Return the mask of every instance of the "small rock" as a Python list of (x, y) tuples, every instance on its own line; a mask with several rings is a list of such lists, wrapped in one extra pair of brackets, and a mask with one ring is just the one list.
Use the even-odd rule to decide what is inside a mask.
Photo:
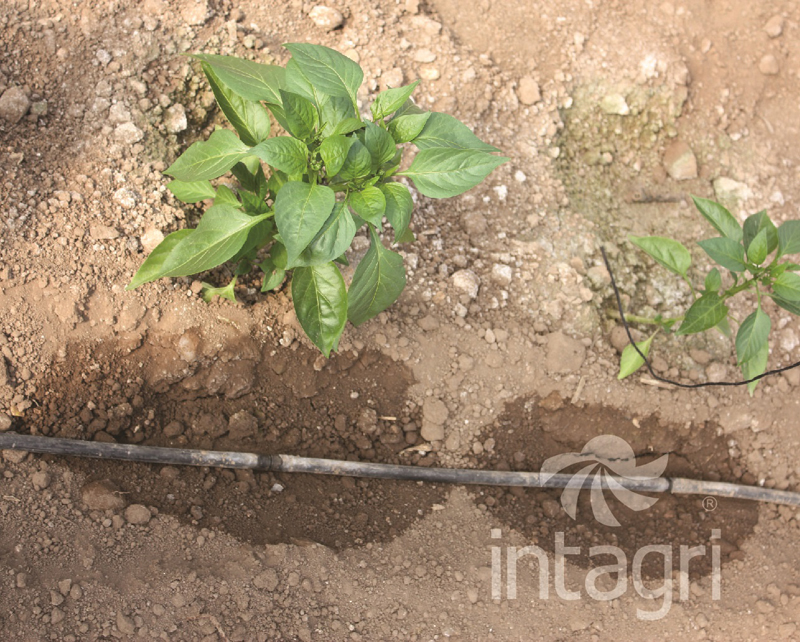
[(14, 464), (18, 464), (23, 462), (27, 456), (27, 451), (21, 450), (12, 450), (8, 449), (2, 451), (2, 455), (4, 460)]
[(0, 118), (4, 119), (14, 125), (23, 118), (27, 112), (31, 103), (27, 96), (21, 88), (17, 87), (10, 87), (0, 97)]
[(564, 405), (564, 402), (560, 394), (555, 390), (538, 402), (538, 406), (543, 409), (550, 412), (554, 412), (561, 409)]
[(716, 383), (724, 381), (727, 376), (727, 369), (725, 365), (717, 362), (712, 362), (706, 367), (705, 371), (709, 382)]
[(205, 24), (212, 16), (213, 12), (210, 8), (207, 0), (190, 0), (189, 2), (183, 3), (184, 7), (181, 13), (181, 17), (186, 24), (194, 26), (199, 26)]
[(414, 60), (419, 63), (430, 63), (435, 61), (437, 57), (436, 54), (429, 49), (424, 48), (417, 50), (414, 54)]
[(119, 231), (112, 227), (99, 225), (90, 226), (89, 232), (92, 239), (97, 240), (112, 240), (117, 238), (120, 236)]
[(447, 420), (449, 415), (449, 411), (446, 405), (440, 399), (428, 398), (423, 402), (423, 418), (437, 425), (443, 425)]
[(630, 113), (630, 109), (624, 97), (620, 94), (610, 94), (603, 97), (600, 102), (600, 107), (606, 114), (615, 115), (627, 115)]
[(439, 328), (439, 321), (435, 317), (431, 315), (427, 315), (418, 321), (418, 324), (423, 331), (429, 332), (433, 331)]
[(38, 118), (46, 116), (48, 112), (48, 101), (44, 100), (33, 102), (30, 108), (30, 113)]
[(256, 588), (262, 589), (271, 592), (275, 590), (279, 584), (277, 573), (274, 569), (268, 569), (255, 576), (253, 583)]
[(683, 141), (677, 140), (667, 147), (664, 154), (663, 163), (668, 174), (675, 180), (687, 180), (697, 178), (698, 174), (697, 161), (692, 149)]
[(467, 295), (472, 299), (476, 298), (478, 294), (480, 285), (480, 279), (473, 271), (466, 269), (459, 270), (452, 275), (452, 281), (455, 288)]
[(187, 118), (184, 106), (181, 104), (174, 104), (165, 111), (164, 116), (164, 125), (168, 132), (175, 134), (186, 130), (188, 126)]
[(492, 268), (491, 277), (492, 281), (499, 286), (507, 286), (511, 283), (513, 276), (513, 271), (510, 266), (503, 264), (494, 264)]
[(329, 31), (339, 28), (343, 25), (344, 18), (341, 12), (333, 8), (321, 5), (318, 5), (313, 7), (309, 13), (309, 16), (316, 25), (324, 30)]
[(134, 525), (146, 525), (150, 521), (152, 514), (148, 508), (140, 504), (132, 504), (126, 508), (124, 515), (127, 522)]
[(10, 429), (12, 425), (12, 418), (8, 414), (4, 413), (0, 413), (0, 432), (4, 432)]
[(189, 363), (194, 362), (198, 357), (198, 351), (201, 340), (199, 335), (195, 330), (191, 329), (185, 332), (179, 339), (177, 345), (177, 352), (181, 359)]
[(108, 118), (110, 123), (115, 124), (120, 124), (130, 122), (132, 119), (130, 112), (123, 103), (117, 102), (110, 106)]
[(483, 214), (476, 211), (470, 210), (466, 212), (462, 218), (462, 226), (468, 235), (476, 237), (480, 236), (487, 230), (487, 221)]
[(142, 140), (144, 133), (135, 124), (128, 122), (117, 126), (113, 133), (113, 137), (117, 142), (130, 145)]
[(372, 434), (376, 432), (378, 424), (378, 417), (376, 409), (364, 407), (360, 413), (356, 425), (361, 432), (367, 434)]
[(137, 193), (128, 187), (122, 187), (115, 191), (112, 197), (114, 201), (126, 209), (130, 209), (136, 206), (138, 199)]
[(776, 15), (770, 18), (763, 28), (764, 30), (770, 38), (777, 38), (783, 33), (784, 21), (783, 17), (779, 15)]
[(426, 66), (419, 69), (419, 75), (421, 79), (431, 81), (436, 80), (440, 77), (440, 73), (438, 69), (430, 66)]
[(103, 480), (87, 483), (81, 490), (81, 497), (83, 502), (87, 505), (90, 510), (118, 510), (123, 508), (126, 502), (120, 492), (119, 488), (109, 480)]
[(50, 624), (57, 624), (64, 620), (65, 616), (64, 612), (59, 608), (55, 608), (51, 611), (50, 618)]
[(727, 177), (718, 177), (712, 182), (716, 197), (720, 200), (749, 200), (753, 195), (751, 190), (745, 183), (737, 181)]
[(444, 440), (445, 436), (444, 426), (434, 424), (427, 420), (423, 420), (420, 434), (423, 439), (429, 442)]
[(541, 98), (540, 88), (537, 82), (529, 76), (526, 76), (520, 79), (518, 88), (517, 89), (517, 95), (521, 103), (525, 105), (532, 105), (539, 102)]
[(765, 75), (777, 75), (779, 72), (779, 63), (775, 56), (771, 54), (767, 54), (761, 58), (758, 66), (761, 73)]
[(403, 85), (405, 77), (402, 69), (397, 67), (382, 73), (381, 78), (382, 83), (388, 88), (397, 88)]
[(257, 418), (247, 411), (243, 410), (236, 413), (230, 417), (228, 426), (229, 432), (229, 437), (233, 439), (244, 439), (254, 437), (258, 431), (258, 422)]
[(41, 490), (45, 489), (50, 485), (51, 481), (50, 475), (42, 471), (40, 471), (33, 474), (31, 478), (32, 484), (36, 490)]
[(112, 55), (107, 51), (103, 49), (99, 49), (96, 53), (96, 58), (103, 66), (107, 66), (112, 60)]
[(50, 594), (51, 597), (50, 600), (51, 605), (56, 606), (60, 606), (64, 601), (64, 595), (56, 591), (52, 590), (51, 589)]
[(164, 234), (159, 230), (155, 228), (147, 228), (140, 238), (141, 245), (145, 253), (150, 254), (164, 239)]
[(72, 587), (72, 580), (68, 578), (58, 582), (58, 586), (60, 593), (64, 596), (69, 595)]
[(548, 371), (552, 373), (557, 373), (566, 374), (578, 371), (581, 367), (585, 358), (585, 346), (578, 340), (568, 336), (560, 332), (554, 332), (547, 336), (547, 350), (545, 366)]
[(121, 633), (128, 635), (132, 635), (136, 632), (135, 625), (133, 619), (125, 615), (122, 611), (117, 611), (116, 621), (117, 627)]
[(163, 428), (163, 433), (166, 437), (170, 438), (174, 438), (181, 435), (184, 431), (184, 427), (182, 423), (178, 421), (172, 421)]

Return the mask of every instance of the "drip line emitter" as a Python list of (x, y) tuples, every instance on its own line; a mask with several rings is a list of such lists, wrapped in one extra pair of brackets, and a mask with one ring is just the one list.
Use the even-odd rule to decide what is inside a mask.
[[(585, 476), (582, 481), (572, 474), (437, 468), (363, 462), (345, 461), (287, 455), (263, 455), (251, 453), (133, 445), (116, 443), (96, 442), (6, 432), (0, 434), (0, 449), (6, 449), (58, 455), (170, 465), (254, 470), (260, 472), (300, 473), (454, 484), (538, 488), (590, 487), (594, 482), (591, 476)], [(608, 475), (612, 480), (628, 490), (681, 495), (701, 495), (749, 500), (800, 507), (800, 493), (775, 489), (722, 482), (693, 480), (684, 478), (619, 476)]]

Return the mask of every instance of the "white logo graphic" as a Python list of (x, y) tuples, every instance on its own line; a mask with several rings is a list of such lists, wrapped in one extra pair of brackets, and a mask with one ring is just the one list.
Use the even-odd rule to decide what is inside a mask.
[(564, 509), (572, 519), (576, 519), (578, 496), (581, 489), (585, 487), (587, 478), (592, 474), (590, 499), (593, 513), (598, 521), (607, 526), (617, 527), (621, 525), (612, 513), (605, 500), (603, 490), (608, 489), (627, 507), (638, 512), (656, 504), (657, 498), (649, 497), (624, 487), (612, 475), (626, 479), (655, 479), (661, 476), (666, 467), (668, 455), (664, 455), (648, 464), (637, 466), (634, 452), (626, 441), (614, 435), (601, 435), (590, 440), (579, 453), (568, 453), (557, 455), (546, 460), (541, 469), (544, 482), (560, 471), (574, 464), (585, 462), (590, 462), (574, 474), (562, 493), (561, 502)]

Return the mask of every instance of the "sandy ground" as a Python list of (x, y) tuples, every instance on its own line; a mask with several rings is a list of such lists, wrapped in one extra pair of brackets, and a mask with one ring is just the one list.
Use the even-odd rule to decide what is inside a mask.
[[(621, 338), (599, 249), (604, 244), (631, 312), (673, 312), (685, 306), (690, 294), (628, 244), (627, 233), (672, 236), (691, 246), (697, 266), (708, 266), (694, 241), (708, 234), (688, 195), (722, 198), (739, 218), (766, 207), (777, 222), (796, 217), (800, 156), (800, 10), (795, 3), (578, 2), (411, 0), (330, 4), (342, 17), (336, 30), (313, 22), (310, 2), (204, 0), (85, 2), (9, 0), (0, 11), (0, 429), (64, 437), (453, 467), (536, 470), (551, 456), (580, 451), (591, 438), (612, 433), (626, 440), (643, 463), (668, 455), (667, 475), (798, 490), (798, 370), (764, 381), (751, 399), (743, 389), (680, 390), (653, 385), (647, 375), (615, 380)], [(767, 640), (800, 638), (800, 590), (797, 510), (753, 503), (666, 496), (642, 512), (608, 501), (621, 526), (604, 526), (594, 519), (588, 492), (581, 495), (575, 521), (561, 508), (559, 492), (445, 486), (70, 460), (6, 451), (0, 462), (0, 638), (10, 640), (164, 639), (169, 640)], [(346, 330), (338, 354), (326, 362), (301, 337), (287, 289), (267, 298), (246, 280), (236, 292), (240, 302), (202, 303), (190, 279), (167, 280), (125, 293), (124, 288), (156, 236), (195, 223), (202, 209), (175, 201), (161, 172), (188, 144), (207, 135), (220, 120), (201, 72), (181, 52), (225, 53), (281, 64), (287, 59), (282, 42), (323, 43), (356, 58), (365, 70), (364, 105), (382, 88), (422, 78), (418, 99), (426, 108), (452, 113), (513, 159), (464, 196), (434, 202), (418, 196), (412, 226), (419, 240), (403, 249), (410, 284), (398, 303), (367, 325)], [(731, 342), (712, 335), (660, 340), (654, 364), (660, 373), (694, 382), (737, 378)], [(800, 326), (787, 312), (772, 307), (771, 367), (800, 359)], [(615, 559), (595, 546), (615, 546), (625, 556), (619, 572), (594, 572)], [(637, 553), (647, 546), (663, 547), (643, 559), (644, 586), (636, 583)], [(516, 585), (508, 583), (507, 560), (532, 545), (518, 561)], [(476, 294), (458, 288), (463, 269), (480, 285)], [(705, 551), (681, 569), (681, 552), (701, 545)], [(203, 278), (224, 283), (227, 273), (221, 269)], [(353, 264), (367, 246), (356, 241)]]

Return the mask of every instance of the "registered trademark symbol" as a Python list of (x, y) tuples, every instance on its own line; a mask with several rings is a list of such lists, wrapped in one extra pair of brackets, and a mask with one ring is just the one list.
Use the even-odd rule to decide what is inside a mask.
[(712, 496), (707, 496), (702, 500), (702, 505), (705, 511), (710, 512), (715, 510), (718, 504), (718, 502), (716, 498)]

